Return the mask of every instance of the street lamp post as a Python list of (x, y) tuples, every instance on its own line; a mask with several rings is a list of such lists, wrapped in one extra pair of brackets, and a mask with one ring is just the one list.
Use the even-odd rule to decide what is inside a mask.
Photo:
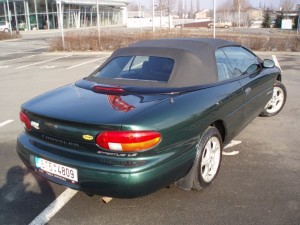
[(61, 0), (57, 0), (57, 4), (59, 5), (59, 21), (61, 33), (62, 41), (63, 51), (65, 48), (65, 42), (64, 37), (63, 22), (63, 17), (62, 8), (62, 4)]
[(99, 0), (97, 0), (96, 3), (96, 8), (97, 12), (96, 10), (97, 14), (97, 26), (98, 36), (99, 50), (100, 50), (101, 43), (100, 36), (100, 25), (99, 10)]
[(300, 24), (299, 26), (300, 20), (300, 7), (299, 5), (298, 14), (298, 23), (297, 30), (297, 34), (299, 34)]
[(9, 4), (8, 0), (7, 1), (7, 12), (8, 18), (9, 28), (11, 36), (12, 36), (12, 32), (11, 21), (11, 16), (9, 8)]
[(216, 14), (216, 0), (214, 0), (213, 3), (213, 38), (215, 38), (215, 28)]
[(154, 0), (152, 0), (152, 31), (154, 34), (155, 30), (155, 26), (154, 22), (155, 14), (155, 5)]

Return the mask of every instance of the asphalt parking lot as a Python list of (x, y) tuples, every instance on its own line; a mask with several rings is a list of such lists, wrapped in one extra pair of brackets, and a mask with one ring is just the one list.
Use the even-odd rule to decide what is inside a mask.
[[(28, 172), (19, 159), (15, 151), (16, 137), (23, 130), (19, 120), (19, 110), (22, 103), (37, 95), (63, 85), (68, 84), (88, 75), (104, 61), (110, 55), (106, 53), (45, 53), (48, 39), (31, 37), (19, 40), (4, 42), (0, 42), (0, 152), (0, 224), (6, 225), (15, 224), (28, 224), (36, 218), (33, 224), (42, 224), (46, 220), (48, 225), (81, 224), (183, 224), (233, 224), (300, 225), (300, 122), (299, 118), (300, 112), (300, 74), (300, 54), (270, 52), (257, 54), (263, 58), (270, 58), (275, 55), (283, 71), (283, 81), (287, 88), (288, 98), (285, 107), (280, 114), (271, 118), (257, 118), (235, 138), (238, 144), (225, 150), (228, 154), (224, 155), (220, 172), (215, 183), (205, 190), (200, 192), (192, 191), (188, 192), (176, 189), (173, 185), (148, 196), (131, 200), (121, 199), (113, 199), (109, 204), (103, 204), (98, 196), (89, 197), (79, 191), (60, 204), (57, 199), (61, 194), (67, 192), (64, 187), (48, 182)], [(55, 214), (48, 206), (57, 207)], [(49, 209), (47, 214), (39, 214), (45, 209)]]

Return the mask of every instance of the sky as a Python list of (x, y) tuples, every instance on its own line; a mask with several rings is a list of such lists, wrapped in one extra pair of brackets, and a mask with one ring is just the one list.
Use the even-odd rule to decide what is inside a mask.
[[(259, 7), (261, 1), (262, 6), (266, 5), (266, 7), (274, 8), (279, 10), (281, 0), (248, 0), (253, 7)], [(200, 0), (200, 5), (201, 9), (208, 8), (208, 9), (212, 9), (213, 7), (213, 0)], [(145, 5), (147, 9), (152, 7), (152, 0), (131, 0), (134, 2), (138, 4)], [(216, 0), (216, 5), (221, 4), (221, 3), (226, 0)], [(296, 4), (300, 4), (300, 0), (293, 0)], [(187, 0), (186, 1), (188, 5), (188, 10), (191, 0)], [(196, 5), (197, 0), (193, 0), (194, 2), (193, 4), (195, 8), (197, 4)], [(157, 2), (160, 0), (155, 0), (153, 1)], [(180, 1), (180, 0), (177, 0), (177, 2)], [(181, 0), (183, 1), (185, 1), (185, 0)]]

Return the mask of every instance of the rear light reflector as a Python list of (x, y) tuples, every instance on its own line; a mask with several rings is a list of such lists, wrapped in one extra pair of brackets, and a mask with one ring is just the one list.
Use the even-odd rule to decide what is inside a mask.
[(21, 119), (22, 124), (26, 130), (31, 130), (31, 123), (28, 117), (25, 113), (21, 111), (19, 115), (20, 117), (20, 121)]
[(155, 131), (107, 131), (105, 132), (99, 133), (96, 138), (96, 142), (98, 146), (107, 150), (118, 151), (129, 152), (142, 151), (147, 150), (154, 147), (159, 144), (161, 140), (161, 134)]

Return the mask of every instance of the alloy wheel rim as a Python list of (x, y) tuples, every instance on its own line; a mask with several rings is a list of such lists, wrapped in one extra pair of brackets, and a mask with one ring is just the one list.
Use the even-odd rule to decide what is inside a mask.
[(211, 137), (207, 142), (204, 149), (203, 150), (201, 163), (200, 170), (202, 177), (205, 182), (210, 182), (213, 180), (217, 173), (219, 167), (220, 159), (220, 154), (221, 148), (219, 139), (216, 137)]
[(269, 113), (275, 113), (280, 110), (284, 102), (284, 93), (282, 89), (278, 87), (274, 87), (273, 91), (273, 95), (271, 99), (267, 105), (266, 107), (266, 111)]

